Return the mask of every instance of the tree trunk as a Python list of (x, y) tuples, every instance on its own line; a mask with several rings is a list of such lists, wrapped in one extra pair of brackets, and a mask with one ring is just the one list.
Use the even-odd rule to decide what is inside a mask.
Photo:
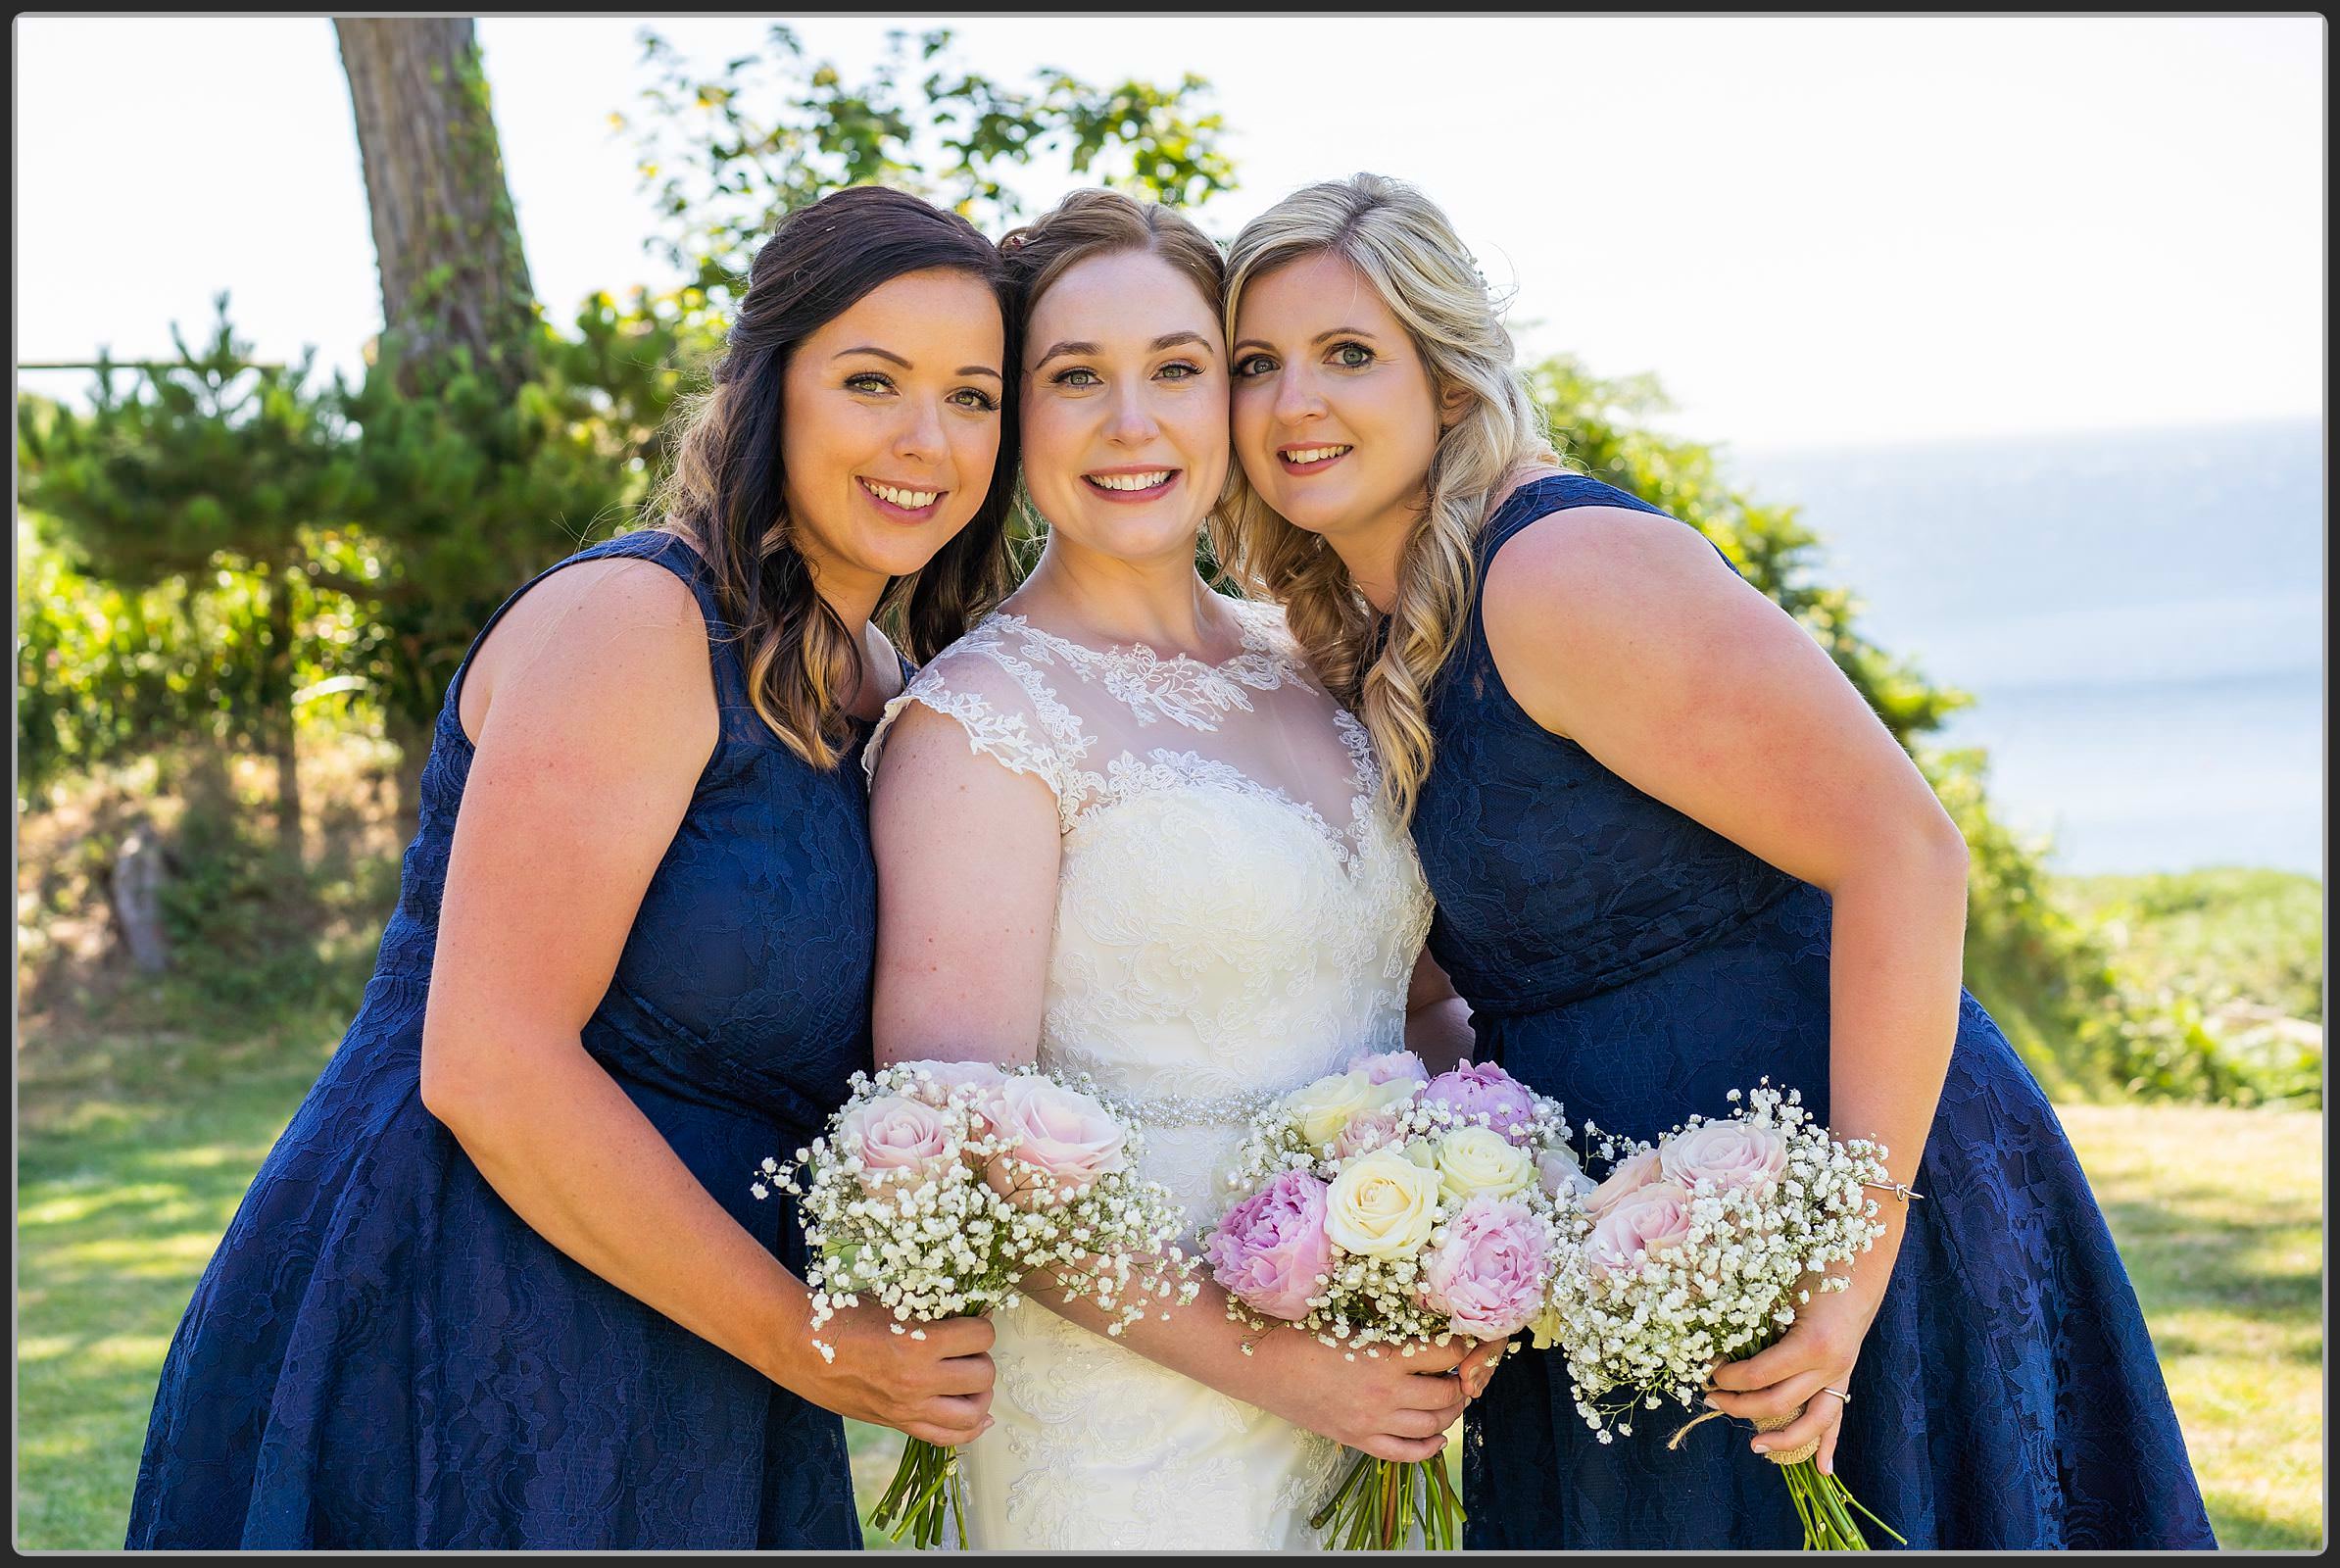
[(421, 805), (421, 777), (432, 741), (431, 726), (410, 722), (393, 722), (390, 736), (399, 749), (399, 759), (393, 778), (394, 804), (394, 829), (401, 854), (419, 832)]
[(267, 598), (270, 645), (267, 652), (265, 698), (268, 710), (268, 743), (276, 772), (275, 821), (279, 851), (290, 866), (304, 862), (303, 804), (297, 759), (297, 716), (293, 703), (295, 661), (292, 590), (289, 571), (265, 571), (261, 582)]
[(472, 367), (512, 389), (528, 377), (533, 293), (506, 180), (471, 19), (467, 18), (337, 19), (334, 24), (351, 93), (378, 260), (386, 331), (401, 351), (402, 379), (410, 386), (453, 349), (467, 351)]
[(110, 902), (137, 972), (157, 974), (169, 967), (169, 950), (161, 910), (161, 889), (166, 877), (166, 854), (160, 839), (146, 822), (135, 823), (121, 847), (109, 877)]

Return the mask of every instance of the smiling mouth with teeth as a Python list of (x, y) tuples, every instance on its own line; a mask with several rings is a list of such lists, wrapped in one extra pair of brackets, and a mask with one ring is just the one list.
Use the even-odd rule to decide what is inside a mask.
[(1151, 472), (1108, 474), (1088, 474), (1083, 477), (1091, 484), (1102, 489), (1117, 491), (1141, 491), (1156, 488), (1168, 482), (1175, 470), (1155, 470)]
[(937, 491), (915, 490), (880, 483), (863, 478), (858, 480), (870, 493), (899, 508), (908, 511), (919, 511), (933, 505), (943, 492)]
[(1285, 463), (1292, 466), (1302, 466), (1323, 463), (1343, 455), (1354, 448), (1347, 445), (1333, 445), (1322, 447), (1285, 451), (1279, 454)]

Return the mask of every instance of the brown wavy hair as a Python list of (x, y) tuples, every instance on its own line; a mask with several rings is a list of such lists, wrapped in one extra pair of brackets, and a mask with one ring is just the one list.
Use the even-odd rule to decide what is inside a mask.
[[(786, 512), (781, 429), (784, 374), (798, 345), (876, 288), (908, 272), (941, 269), (965, 273), (989, 285), (1001, 311), (1008, 365), (1018, 363), (1013, 302), (999, 251), (963, 218), (887, 186), (843, 189), (784, 216), (759, 249), (709, 388), (678, 411), (673, 464), (655, 504), (658, 525), (693, 542), (708, 567), (719, 609), (741, 644), (754, 710), (787, 747), (815, 767), (834, 768), (851, 740), (844, 701), (860, 670), (861, 639), (817, 593)], [(891, 579), (881, 594), (877, 619), (916, 662), (928, 661), (1004, 595), (1008, 582), (1005, 526), (1015, 487), (1014, 399), (1002, 400), (1001, 447), (988, 492), (972, 519), (916, 573)]]

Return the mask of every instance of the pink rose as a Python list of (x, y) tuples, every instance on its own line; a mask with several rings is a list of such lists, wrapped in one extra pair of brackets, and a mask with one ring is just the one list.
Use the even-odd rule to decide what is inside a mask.
[(1660, 1142), (1660, 1166), (1666, 1178), (1689, 1190), (1701, 1179), (1712, 1181), (1718, 1190), (1735, 1187), (1758, 1188), (1780, 1177), (1786, 1169), (1788, 1153), (1784, 1141), (1773, 1129), (1731, 1120), (1705, 1122), (1677, 1137)]
[(1335, 1157), (1343, 1160), (1400, 1142), (1401, 1134), (1394, 1112), (1388, 1110), (1364, 1112), (1352, 1117), (1346, 1126), (1332, 1142)]
[(1003, 1159), (1013, 1159), (1054, 1178), (1055, 1201), (1075, 1196), (1101, 1177), (1124, 1168), (1124, 1130), (1097, 1101), (1039, 1075), (1008, 1075), (998, 1094), (997, 1127), (1000, 1133), (1021, 1141), (987, 1172), (987, 1182), (1013, 1201), (1018, 1192), (1032, 1186), (1031, 1171), (1007, 1172)]
[(1645, 1150), (1617, 1164), (1606, 1179), (1601, 1182), (1586, 1196), (1584, 1205), (1586, 1214), (1596, 1222), (1603, 1218), (1624, 1199), (1661, 1179), (1659, 1157), (1655, 1150)]
[(1538, 1182), (1548, 1195), (1559, 1200), (1582, 1200), (1595, 1190), (1595, 1185), (1584, 1173), (1573, 1153), (1568, 1149), (1555, 1147), (1547, 1150), (1537, 1158)]
[(1633, 1266), (1639, 1252), (1654, 1254), (1678, 1247), (1686, 1239), (1690, 1224), (1691, 1196), (1674, 1183), (1659, 1181), (1640, 1188), (1617, 1201), (1595, 1225), (1588, 1243), (1588, 1254), (1595, 1265), (1606, 1272)]
[(1326, 1184), (1304, 1172), (1287, 1170), (1230, 1211), (1207, 1241), (1204, 1251), (1216, 1280), (1232, 1294), (1265, 1315), (1292, 1322), (1305, 1316), (1308, 1297), (1318, 1289), (1317, 1278), (1332, 1270), (1331, 1244), (1326, 1233)]
[(1426, 1085), (1431, 1077), (1425, 1063), (1412, 1053), (1400, 1050), (1392, 1052), (1364, 1052), (1351, 1058), (1343, 1071), (1363, 1071), (1369, 1084), (1377, 1086), (1395, 1081), (1408, 1081)]
[(1422, 1095), (1424, 1101), (1445, 1103), (1466, 1120), (1482, 1112), (1487, 1116), (1487, 1124), (1516, 1143), (1525, 1144), (1531, 1136), (1530, 1125), (1535, 1117), (1535, 1096), (1495, 1063), (1473, 1064), (1466, 1059), (1452, 1070), (1432, 1080)]
[(1446, 1223), (1444, 1239), (1429, 1250), (1423, 1263), (1422, 1304), (1446, 1316), (1453, 1328), (1483, 1339), (1505, 1338), (1526, 1326), (1542, 1306), (1547, 1285), (1547, 1263), (1541, 1233), (1528, 1208), (1516, 1200), (1482, 1194), (1467, 1200), (1457, 1215)]
[(889, 1094), (852, 1105), (841, 1115), (835, 1141), (840, 1150), (858, 1158), (864, 1170), (863, 1183), (872, 1190), (890, 1184), (913, 1185), (945, 1167), (951, 1156), (950, 1133), (943, 1114), (937, 1108), (904, 1096)]

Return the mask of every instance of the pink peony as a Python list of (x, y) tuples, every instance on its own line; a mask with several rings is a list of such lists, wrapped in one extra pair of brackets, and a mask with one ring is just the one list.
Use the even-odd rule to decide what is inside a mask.
[(861, 1160), (864, 1185), (873, 1189), (890, 1184), (912, 1185), (944, 1168), (951, 1157), (950, 1134), (943, 1114), (937, 1108), (904, 1096), (889, 1094), (852, 1105), (840, 1117), (835, 1143), (841, 1151)]
[(1425, 1063), (1412, 1053), (1400, 1050), (1391, 1052), (1365, 1051), (1349, 1060), (1343, 1071), (1363, 1071), (1369, 1084), (1378, 1086), (1395, 1081), (1407, 1081), (1426, 1085), (1431, 1077)]
[(1302, 1171), (1287, 1170), (1230, 1211), (1209, 1238), (1204, 1250), (1215, 1279), (1232, 1294), (1265, 1315), (1292, 1322), (1305, 1316), (1308, 1297), (1318, 1289), (1318, 1277), (1331, 1272), (1331, 1245), (1326, 1233), (1326, 1184)]
[(1525, 1144), (1531, 1136), (1530, 1126), (1536, 1113), (1534, 1094), (1494, 1063), (1474, 1064), (1465, 1060), (1452, 1070), (1432, 1080), (1421, 1096), (1425, 1102), (1444, 1102), (1465, 1119), (1484, 1112), (1488, 1118), (1487, 1124), (1517, 1143)]
[(1789, 1155), (1785, 1142), (1772, 1128), (1731, 1120), (1706, 1122), (1660, 1144), (1659, 1154), (1664, 1176), (1687, 1189), (1702, 1179), (1713, 1181), (1718, 1190), (1735, 1187), (1758, 1188), (1784, 1175)]
[(1596, 1222), (1603, 1218), (1624, 1199), (1661, 1179), (1659, 1157), (1655, 1150), (1647, 1150), (1634, 1154), (1615, 1165), (1608, 1177), (1597, 1185), (1584, 1199), (1584, 1206), (1586, 1214)]
[(1505, 1338), (1525, 1327), (1542, 1306), (1546, 1289), (1546, 1258), (1541, 1234), (1529, 1209), (1516, 1200), (1482, 1194), (1467, 1200), (1457, 1215), (1446, 1223), (1444, 1239), (1430, 1250), (1423, 1262), (1422, 1304), (1445, 1315), (1456, 1330), (1484, 1339)]
[[(997, 1097), (996, 1122), (1000, 1133), (1021, 1139), (1007, 1156), (1054, 1177), (1056, 1201), (1075, 1196), (1099, 1178), (1124, 1168), (1124, 1130), (1105, 1108), (1092, 1098), (1038, 1075), (1019, 1074), (1007, 1076)], [(1014, 1200), (1017, 1194), (1010, 1190), (1031, 1184), (1030, 1171), (1009, 1174), (1001, 1161), (995, 1161), (986, 1179), (995, 1189)]]
[(1639, 1253), (1657, 1253), (1679, 1246), (1686, 1239), (1690, 1224), (1691, 1195), (1671, 1182), (1659, 1181), (1640, 1188), (1617, 1201), (1595, 1225), (1586, 1249), (1593, 1264), (1607, 1272), (1633, 1266)]

